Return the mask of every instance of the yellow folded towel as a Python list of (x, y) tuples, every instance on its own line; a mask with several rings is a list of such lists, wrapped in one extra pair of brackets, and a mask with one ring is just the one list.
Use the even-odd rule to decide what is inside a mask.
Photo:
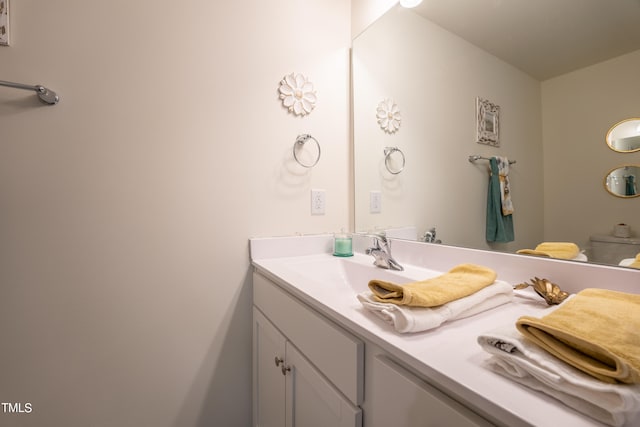
[(635, 268), (640, 269), (640, 253), (636, 255), (635, 260), (628, 266)]
[(489, 268), (472, 264), (462, 264), (453, 268), (447, 273), (433, 278), (407, 284), (401, 285), (379, 280), (373, 280), (369, 281), (369, 287), (373, 294), (376, 301), (419, 307), (435, 307), (473, 294), (491, 284), (496, 280), (497, 274)]
[(518, 254), (527, 254), (562, 259), (573, 259), (580, 253), (580, 249), (575, 243), (565, 242), (542, 242), (534, 249), (522, 249), (517, 251)]
[(610, 383), (627, 383), (640, 384), (640, 295), (600, 289), (585, 289), (566, 301), (551, 313), (539, 319), (527, 316), (520, 317), (516, 323), (517, 329), (527, 338), (557, 358), (602, 381)]

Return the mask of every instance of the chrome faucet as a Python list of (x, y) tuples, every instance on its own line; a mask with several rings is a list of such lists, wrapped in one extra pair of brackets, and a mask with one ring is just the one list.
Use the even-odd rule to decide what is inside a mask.
[(375, 258), (374, 265), (381, 268), (401, 271), (405, 269), (392, 257), (390, 243), (384, 234), (377, 234), (369, 236), (373, 238), (373, 246), (366, 249), (366, 254), (372, 255)]
[(426, 231), (423, 236), (423, 240), (424, 242), (433, 243), (437, 243), (437, 244), (441, 243), (441, 240), (437, 239), (436, 238), (436, 229), (437, 228), (433, 227)]

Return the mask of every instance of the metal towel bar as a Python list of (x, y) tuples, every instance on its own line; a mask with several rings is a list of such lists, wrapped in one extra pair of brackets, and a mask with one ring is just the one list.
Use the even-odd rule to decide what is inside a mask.
[(0, 86), (5, 86), (14, 88), (27, 90), (31, 90), (35, 91), (40, 99), (44, 102), (50, 105), (56, 105), (59, 101), (59, 96), (54, 92), (41, 85), (28, 85), (0, 80)]
[[(468, 161), (472, 163), (478, 160), (490, 160), (490, 158), (485, 157), (478, 155), (470, 155), (468, 159)], [(514, 164), (517, 162), (514, 160), (509, 160), (509, 164)]]

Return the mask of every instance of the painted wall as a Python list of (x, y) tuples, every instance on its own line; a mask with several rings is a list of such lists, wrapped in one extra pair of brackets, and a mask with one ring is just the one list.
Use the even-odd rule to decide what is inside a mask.
[[(491, 244), (492, 249), (513, 251), (525, 247), (535, 247), (543, 234), (543, 183), (540, 85), (538, 81), (408, 10), (396, 7), (361, 34), (353, 43), (355, 194), (356, 229), (369, 230), (380, 227), (416, 225), (420, 235), (433, 225), (444, 243), (479, 248), (489, 248), (485, 238), (486, 203), (488, 182), (488, 162), (468, 163), (468, 155), (506, 156), (517, 161), (510, 171), (516, 240), (508, 244)], [(500, 148), (476, 144), (476, 97), (484, 98), (500, 106)], [(384, 98), (392, 98), (401, 109), (402, 121), (400, 130), (392, 135), (383, 132), (376, 121), (376, 107)], [(398, 175), (391, 175), (384, 167), (384, 148), (388, 146), (401, 148), (406, 158), (406, 169)], [(382, 192), (382, 213), (369, 214), (369, 192), (373, 190)]]
[[(98, 2), (21, 0), (11, 2), (12, 46), (0, 48), (0, 79), (48, 86), (62, 96), (58, 106), (44, 106), (33, 93), (0, 87), (0, 323), (2, 327), (0, 401), (32, 404), (30, 414), (0, 414), (1, 426), (248, 426), (251, 418), (251, 286), (247, 237), (332, 231), (350, 227), (349, 60), (350, 32), (350, 2), (346, 0), (284, 0), (237, 2), (143, 0)], [(294, 71), (306, 74), (314, 84), (320, 101), (310, 117), (292, 117), (280, 104), (277, 91), (281, 77)], [(322, 143), (322, 159), (309, 171), (294, 163), (291, 150), (297, 134), (310, 133)], [(326, 190), (326, 215), (310, 216), (310, 189)]]
[(356, 37), (360, 34), (370, 25), (391, 8), (398, 3), (398, 0), (351, 0), (351, 28), (352, 38)]
[(636, 236), (640, 235), (640, 198), (625, 199), (612, 196), (604, 188), (604, 177), (615, 167), (626, 164), (640, 164), (640, 153), (616, 153), (606, 145), (605, 137), (610, 127), (623, 119), (640, 116), (638, 105), (640, 94), (638, 79), (640, 72), (640, 50), (546, 81), (542, 82), (543, 128), (544, 142), (545, 236), (553, 236), (559, 240), (573, 241), (588, 249), (590, 234), (611, 234), (616, 223), (628, 223)]

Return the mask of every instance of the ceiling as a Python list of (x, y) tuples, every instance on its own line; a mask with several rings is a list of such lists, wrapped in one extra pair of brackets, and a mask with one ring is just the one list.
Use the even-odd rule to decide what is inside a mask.
[(640, 49), (640, 0), (425, 0), (414, 11), (431, 21), (509, 63), (541, 81)]

